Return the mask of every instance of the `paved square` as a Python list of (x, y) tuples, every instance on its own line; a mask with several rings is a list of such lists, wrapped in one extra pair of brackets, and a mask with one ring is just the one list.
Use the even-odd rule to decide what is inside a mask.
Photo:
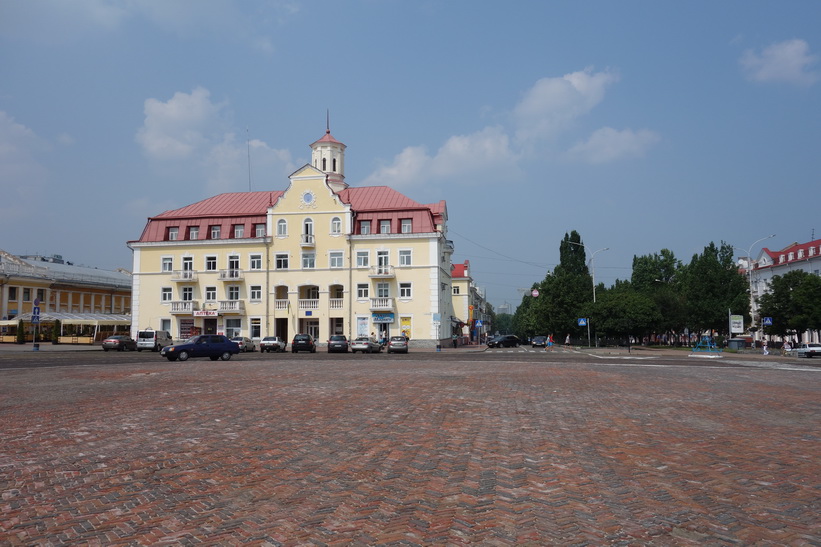
[(431, 353), (413, 359), (338, 361), (311, 359), (133, 364), (0, 371), (0, 546), (84, 544), (99, 545), (186, 544), (329, 545), (544, 545), (549, 544), (606, 545), (820, 545), (819, 372), (629, 361), (567, 360), (559, 355), (515, 362), (469, 355), (443, 360)]

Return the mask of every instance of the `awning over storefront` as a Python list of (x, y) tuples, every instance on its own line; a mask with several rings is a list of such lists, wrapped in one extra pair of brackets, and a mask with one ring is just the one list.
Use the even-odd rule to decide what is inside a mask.
[(466, 323), (458, 318), (454, 316), (451, 316), (451, 323), (460, 327), (464, 327)]
[[(118, 325), (127, 326), (132, 324), (132, 315), (116, 314), (88, 313), (75, 313), (54, 312), (40, 314), (40, 323), (52, 323), (57, 319), (64, 325), (91, 325), (95, 326), (104, 325)], [(0, 326), (16, 326), (21, 320), (25, 323), (31, 323), (32, 313), (26, 313), (9, 320), (0, 321)]]

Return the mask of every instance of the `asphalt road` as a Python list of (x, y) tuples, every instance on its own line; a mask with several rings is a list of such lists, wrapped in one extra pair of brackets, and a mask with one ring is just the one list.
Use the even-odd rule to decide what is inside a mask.
[(199, 359), (170, 363), (155, 353), (84, 351), (0, 352), (0, 546), (41, 545), (251, 544), (256, 545), (567, 545), (821, 545), (820, 370), (813, 361), (726, 355), (719, 359), (695, 358), (680, 352), (557, 350), (551, 353), (524, 347), (481, 351), (467, 349), (388, 354), (241, 354), (226, 362)]

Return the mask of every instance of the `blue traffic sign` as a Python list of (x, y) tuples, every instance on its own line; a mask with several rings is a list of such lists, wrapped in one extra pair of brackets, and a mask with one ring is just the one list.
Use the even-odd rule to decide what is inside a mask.
[(773, 321), (772, 317), (764, 317), (763, 320), (763, 325), (767, 326), (771, 326), (773, 325)]
[(579, 318), (578, 321), (578, 326), (587, 326), (587, 319), (585, 318)]

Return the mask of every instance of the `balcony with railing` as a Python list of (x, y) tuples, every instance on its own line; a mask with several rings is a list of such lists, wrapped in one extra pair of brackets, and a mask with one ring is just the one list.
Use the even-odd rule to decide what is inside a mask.
[(289, 308), (289, 300), (287, 299), (275, 299), (274, 303), (275, 307), (275, 310), (288, 310)]
[(238, 313), (244, 313), (244, 300), (225, 300), (218, 302), (219, 306), (218, 311), (223, 314)]
[(298, 299), (298, 306), (299, 310), (319, 310), (319, 299)]
[(394, 278), (395, 276), (394, 266), (390, 265), (378, 265), (374, 266), (371, 266), (368, 274), (370, 278)]
[(194, 300), (187, 300), (183, 301), (171, 301), (171, 313), (178, 314), (190, 314), (199, 309), (199, 302)]
[(394, 310), (394, 299), (389, 297), (379, 297), (375, 298), (371, 298), (370, 307), (370, 311), (390, 311)]
[(197, 272), (192, 270), (173, 270), (171, 277), (171, 281), (178, 282), (197, 282)]
[(334, 310), (340, 310), (344, 309), (344, 298), (332, 298), (330, 299), (329, 300), (329, 309)]
[(221, 281), (231, 282), (234, 281), (241, 281), (243, 278), (243, 271), (238, 269), (229, 269), (225, 270), (220, 270), (217, 278)]
[(315, 245), (315, 238), (313, 234), (302, 234), (301, 237), (301, 246), (304, 247), (314, 247)]

